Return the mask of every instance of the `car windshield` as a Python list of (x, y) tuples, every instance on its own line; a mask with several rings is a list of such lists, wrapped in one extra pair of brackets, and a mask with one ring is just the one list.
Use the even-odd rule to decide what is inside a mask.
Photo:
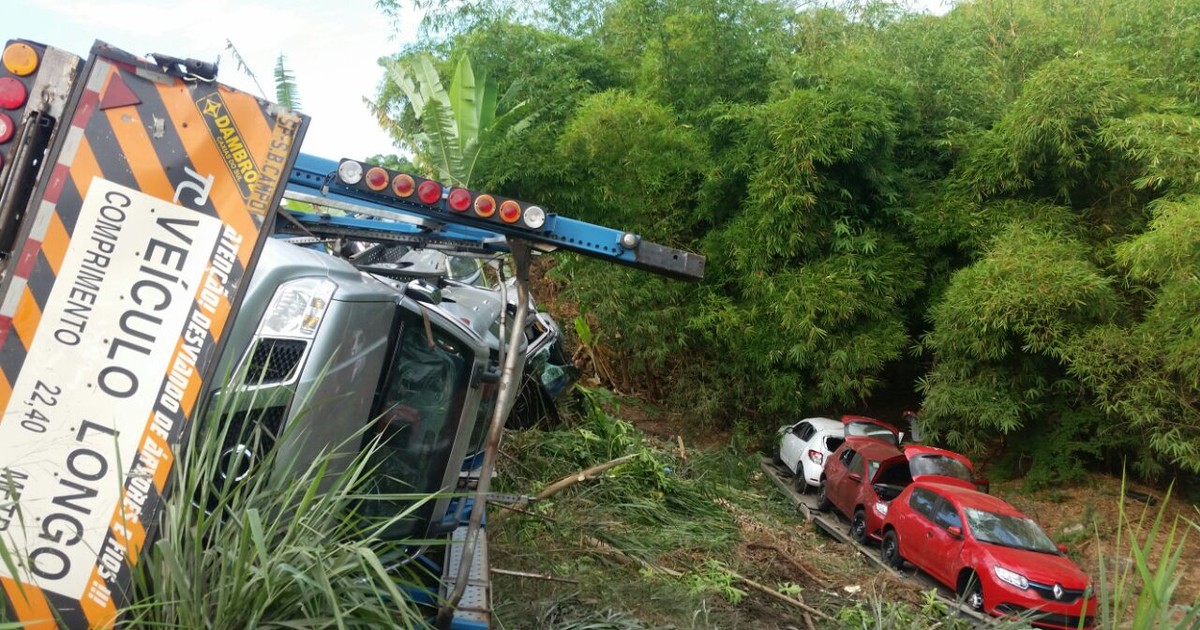
[(937, 454), (918, 455), (910, 459), (910, 469), (913, 476), (924, 475), (937, 475), (961, 479), (969, 482), (973, 481), (973, 476), (969, 468), (959, 460), (948, 456)]
[(885, 427), (867, 422), (851, 422), (846, 425), (846, 436), (859, 436), (875, 438), (886, 441), (893, 444), (897, 444), (897, 439), (896, 435)]
[(967, 507), (964, 510), (969, 527), (975, 538), (982, 542), (1046, 553), (1058, 553), (1057, 547), (1036, 523), (1029, 518), (994, 513)]

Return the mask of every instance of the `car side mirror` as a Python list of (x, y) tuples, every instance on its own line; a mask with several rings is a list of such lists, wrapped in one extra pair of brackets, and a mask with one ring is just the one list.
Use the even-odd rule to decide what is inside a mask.
[(958, 539), (962, 539), (962, 531), (960, 527), (956, 526), (951, 526), (947, 528), (948, 534), (954, 538)]
[(1065, 555), (1068, 553), (1068, 547), (1064, 544), (1060, 543), (1056, 545), (1059, 552)]

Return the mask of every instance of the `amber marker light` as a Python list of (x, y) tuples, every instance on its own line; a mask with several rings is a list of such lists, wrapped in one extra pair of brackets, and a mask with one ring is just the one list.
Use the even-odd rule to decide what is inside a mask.
[(496, 212), (496, 201), (491, 195), (483, 194), (477, 197), (474, 203), (475, 214), (482, 218), (491, 218)]
[(390, 177), (386, 170), (380, 167), (375, 166), (368, 169), (365, 175), (365, 182), (368, 188), (375, 192), (382, 191), (388, 187)]
[(405, 198), (409, 197), (414, 193), (416, 186), (413, 177), (407, 174), (402, 173), (395, 176), (392, 181), (392, 192), (399, 197)]
[(3, 66), (11, 73), (18, 76), (27, 76), (31, 74), (37, 69), (39, 62), (37, 51), (32, 47), (26, 44), (17, 42), (7, 46), (3, 54)]
[(516, 201), (510, 200), (506, 200), (500, 205), (499, 212), (500, 219), (505, 222), (510, 224), (515, 223), (520, 220), (522, 214), (520, 206)]

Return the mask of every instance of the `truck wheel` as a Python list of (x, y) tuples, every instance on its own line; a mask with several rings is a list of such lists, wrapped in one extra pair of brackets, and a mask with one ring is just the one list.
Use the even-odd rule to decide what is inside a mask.
[(827, 511), (832, 507), (832, 503), (828, 498), (826, 494), (826, 489), (827, 481), (823, 477), (820, 481), (817, 491), (817, 509), (820, 511)]
[(860, 508), (856, 510), (851, 521), (850, 528), (850, 534), (855, 541), (861, 544), (866, 544), (869, 540), (866, 515), (864, 510)]
[(899, 552), (898, 537), (895, 531), (889, 529), (884, 533), (881, 545), (881, 558), (886, 565), (899, 571), (903, 566), (904, 561)]

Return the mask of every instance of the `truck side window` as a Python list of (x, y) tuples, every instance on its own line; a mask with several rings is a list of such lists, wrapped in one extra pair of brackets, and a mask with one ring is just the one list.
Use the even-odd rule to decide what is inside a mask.
[[(370, 439), (378, 437), (380, 444), (371, 463), (374, 467), (371, 491), (378, 494), (429, 494), (449, 490), (439, 487), (457, 434), (464, 396), (469, 381), (470, 355), (451, 338), (434, 328), (430, 339), (422, 323), (418, 320), (404, 322), (381, 395), (381, 406)], [(364, 505), (364, 515), (387, 519), (404, 509), (412, 500), (385, 497)], [(419, 535), (423, 532), (405, 531), (399, 535)], [(415, 522), (421, 522), (420, 515), (414, 514)]]

